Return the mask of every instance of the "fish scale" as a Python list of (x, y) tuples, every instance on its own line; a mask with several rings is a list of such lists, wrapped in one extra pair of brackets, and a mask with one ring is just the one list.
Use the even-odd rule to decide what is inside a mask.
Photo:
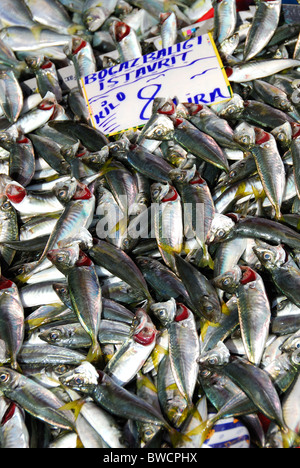
[[(0, 447), (72, 447), (121, 449), (150, 448), (197, 449), (201, 447), (299, 448), (299, 267), (300, 235), (299, 210), (299, 89), (300, 77), (298, 5), (281, 5), (281, 0), (261, 1), (241, 12), (238, 0), (215, 0), (211, 2), (159, 0), (8, 0), (0, 12), (0, 225), (0, 393)], [(231, 100), (212, 106), (174, 100), (174, 96), (155, 96), (150, 120), (143, 128), (125, 130), (118, 136), (107, 136), (93, 127), (80, 86), (82, 76), (134, 59), (202, 33), (211, 30), (233, 93)], [(213, 16), (208, 22), (197, 22), (197, 15)], [(166, 310), (171, 311), (170, 323), (166, 323)]]

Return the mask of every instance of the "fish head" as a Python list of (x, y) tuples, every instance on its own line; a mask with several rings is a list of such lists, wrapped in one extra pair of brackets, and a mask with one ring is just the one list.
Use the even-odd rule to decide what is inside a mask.
[(72, 198), (74, 195), (76, 191), (77, 187), (77, 182), (75, 178), (70, 178), (69, 180), (58, 182), (55, 186), (53, 190), (54, 194), (63, 205), (67, 204)]
[(286, 352), (293, 352), (297, 350), (300, 350), (300, 330), (299, 330), (287, 338), (284, 342), (280, 347), (281, 351)]
[(221, 305), (219, 300), (217, 296), (211, 295), (204, 295), (201, 299), (201, 305), (200, 307), (203, 314), (210, 322), (214, 323), (218, 323), (221, 317)]
[(213, 106), (214, 111), (215, 109), (220, 118), (221, 117), (227, 119), (237, 119), (241, 116), (244, 111), (244, 102), (243, 98), (239, 95), (238, 94), (234, 94), (232, 98), (230, 100), (223, 103), (217, 104), (215, 108), (215, 106)]
[(162, 201), (162, 200), (166, 198), (170, 190), (170, 186), (168, 183), (164, 184), (160, 183), (153, 183), (151, 187), (151, 196), (152, 200), (154, 203), (158, 203)]
[(40, 110), (47, 111), (53, 109), (53, 113), (54, 112), (57, 102), (56, 98), (54, 94), (50, 92), (48, 92), (45, 96), (41, 102), (38, 106), (39, 111)]
[(69, 247), (65, 247), (48, 251), (47, 256), (48, 260), (59, 269), (68, 270), (74, 267), (79, 258), (79, 254), (80, 250), (79, 247), (79, 243), (75, 243)]
[(142, 345), (147, 345), (151, 344), (156, 339), (157, 331), (149, 316), (143, 308), (139, 308), (136, 312), (134, 317), (132, 321), (130, 333), (134, 341)]
[(195, 176), (196, 172), (196, 165), (193, 165), (190, 169), (186, 169), (178, 168), (171, 170), (169, 174), (170, 179), (175, 183), (187, 183), (191, 181)]
[(300, 367), (300, 348), (297, 348), (291, 355), (291, 361), (296, 368), (299, 369)]
[(237, 289), (240, 282), (242, 278), (242, 273), (241, 268), (237, 265), (227, 272), (215, 278), (214, 277), (213, 283), (215, 287), (224, 291), (230, 294), (233, 294)]
[(147, 139), (160, 141), (167, 140), (172, 140), (174, 132), (174, 125), (172, 121), (168, 115), (162, 114), (154, 114), (150, 119), (143, 129), (140, 135), (140, 138), (147, 138)]
[[(8, 132), (5, 131), (1, 131), (0, 134), (0, 147), (2, 147), (5, 149), (9, 150), (10, 145), (13, 143), (14, 139), (14, 135), (12, 135)], [(16, 135), (17, 137), (17, 134)]]
[(42, 56), (29, 56), (25, 58), (25, 61), (27, 65), (31, 70), (36, 71), (41, 67), (44, 61), (44, 57)]
[(222, 366), (228, 363), (230, 359), (230, 352), (229, 350), (224, 343), (220, 341), (214, 348), (206, 352), (202, 353), (198, 359), (200, 366), (207, 367), (215, 367)]
[(57, 295), (60, 300), (65, 304), (69, 304), (70, 300), (69, 290), (67, 284), (62, 282), (55, 282), (57, 283), (53, 283), (53, 289)]
[(59, 345), (64, 335), (61, 329), (57, 328), (52, 328), (49, 330), (45, 330), (38, 334), (38, 337), (43, 341), (47, 342), (48, 344), (55, 345)]
[(141, 425), (140, 434), (141, 440), (145, 443), (150, 442), (155, 435), (159, 429), (158, 427), (150, 423), (143, 423), (142, 427)]
[(21, 203), (24, 199), (26, 197), (27, 193), (26, 189), (20, 184), (16, 182), (12, 182), (6, 186), (5, 192), (6, 196), (10, 202), (17, 205)]
[(271, 131), (271, 132), (278, 142), (286, 148), (289, 148), (292, 138), (292, 127), (290, 123), (289, 122), (285, 122), (284, 124), (277, 127)]
[(284, 264), (286, 260), (286, 253), (284, 249), (281, 245), (277, 246), (272, 246), (256, 239), (256, 244), (253, 248), (254, 253), (258, 258), (261, 263), (265, 268), (270, 269), (274, 267), (279, 266)]
[(1, 220), (11, 218), (15, 213), (15, 211), (8, 198), (4, 196), (2, 197), (0, 197), (0, 218)]
[(71, 146), (64, 146), (60, 149), (60, 153), (63, 158), (69, 163), (72, 163), (75, 159), (79, 149), (77, 145)]
[(69, 387), (76, 391), (79, 391), (85, 393), (89, 393), (90, 389), (98, 384), (99, 376), (98, 372), (92, 364), (86, 361), (81, 364), (81, 365), (70, 371), (60, 376), (59, 380), (63, 386)]
[(179, 118), (183, 118), (187, 119), (189, 116), (189, 111), (186, 105), (187, 104), (179, 103), (176, 108), (176, 116)]
[(103, 8), (99, 7), (95, 7), (87, 10), (83, 15), (83, 21), (85, 25), (90, 32), (94, 32), (98, 30), (103, 24), (106, 21), (107, 17)]
[(169, 416), (168, 417), (172, 420), (172, 424), (176, 427), (180, 427), (183, 422), (184, 420), (185, 422), (188, 412), (188, 404), (185, 398), (181, 395), (175, 395), (172, 399), (168, 400), (166, 404), (166, 412)]
[(120, 139), (120, 140), (109, 143), (107, 147), (108, 147), (109, 153), (112, 156), (117, 158), (121, 156), (121, 157), (125, 157), (126, 155), (129, 150), (131, 144), (128, 138), (124, 137)]
[(160, 322), (163, 326), (165, 326), (170, 323), (174, 321), (176, 315), (176, 311), (177, 307), (176, 302), (174, 298), (169, 299), (171, 300), (165, 302), (157, 303), (151, 305), (150, 308), (154, 315)]
[(177, 109), (176, 105), (172, 99), (170, 98), (167, 99), (163, 98), (158, 98), (154, 99), (152, 111), (155, 115), (156, 112), (157, 114), (171, 116), (177, 114)]
[(248, 148), (249, 148), (255, 144), (255, 141), (256, 137), (254, 127), (246, 122), (241, 122), (235, 129), (234, 131), (233, 140), (237, 143), (243, 147)]
[(0, 394), (5, 394), (5, 390), (8, 389), (13, 388), (11, 387), (17, 388), (20, 380), (21, 376), (18, 372), (8, 368), (2, 367), (1, 366), (0, 373)]
[(212, 221), (211, 227), (207, 237), (207, 244), (214, 244), (225, 241), (233, 230), (236, 224), (234, 219), (230, 216), (224, 215), (216, 212)]
[(103, 164), (108, 160), (109, 156), (109, 152), (107, 147), (104, 147), (106, 148), (98, 152), (94, 153), (77, 154), (77, 158), (78, 156), (82, 162), (88, 166), (92, 167), (90, 168), (100, 169)]

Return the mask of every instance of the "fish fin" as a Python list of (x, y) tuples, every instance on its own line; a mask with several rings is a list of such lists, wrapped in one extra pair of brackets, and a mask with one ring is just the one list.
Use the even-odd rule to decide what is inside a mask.
[(84, 399), (79, 399), (67, 403), (60, 408), (58, 409), (62, 411), (69, 410), (73, 410), (75, 419), (77, 419), (79, 414), (81, 410), (83, 405), (84, 405), (85, 401)]
[(151, 380), (146, 376), (140, 373), (140, 378), (137, 382), (137, 388), (141, 388), (144, 386), (149, 389), (155, 393), (157, 393), (157, 389)]
[(98, 342), (94, 342), (96, 343), (93, 343), (89, 350), (86, 360), (87, 361), (91, 363), (102, 365), (103, 363), (103, 356), (101, 348), (99, 343)]
[(230, 310), (225, 302), (223, 302), (221, 308), (222, 315), (223, 314), (227, 316), (230, 316), (231, 314)]

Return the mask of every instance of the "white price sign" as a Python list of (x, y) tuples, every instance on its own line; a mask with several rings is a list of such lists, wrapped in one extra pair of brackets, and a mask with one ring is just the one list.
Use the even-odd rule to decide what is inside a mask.
[(175, 98), (180, 102), (200, 103), (208, 105), (231, 99), (232, 91), (222, 63), (212, 37), (210, 33), (177, 44), (166, 49), (159, 50), (131, 61), (119, 64), (111, 68), (94, 73), (82, 79), (82, 88), (87, 101), (93, 126), (109, 136), (125, 130), (145, 125), (151, 116), (153, 100), (158, 97)]

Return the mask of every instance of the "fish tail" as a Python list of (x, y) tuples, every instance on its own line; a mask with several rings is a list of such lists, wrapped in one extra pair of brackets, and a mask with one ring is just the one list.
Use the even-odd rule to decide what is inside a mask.
[(283, 428), (282, 430), (281, 428), (281, 432), (283, 444), (283, 448), (290, 448), (295, 447), (300, 445), (300, 435), (299, 435), (294, 431), (291, 429), (287, 428)]
[(78, 399), (67, 403), (59, 409), (62, 411), (67, 410), (73, 410), (75, 419), (77, 419), (80, 412), (85, 402), (86, 401), (82, 399)]
[(20, 373), (24, 373), (23, 372), (21, 368), (16, 359), (16, 357), (12, 357), (11, 360), (11, 365), (12, 369), (13, 369)]
[(99, 343), (97, 341), (95, 342), (94, 342), (90, 348), (86, 359), (87, 361), (95, 364), (99, 364), (99, 365), (103, 363), (103, 354)]
[(180, 445), (181, 445), (185, 442), (190, 442), (191, 440), (192, 439), (188, 436), (182, 433), (171, 427), (167, 429), (168, 430), (170, 438), (173, 448), (175, 448)]
[(75, 24), (74, 24), (68, 28), (68, 31), (69, 35), (81, 35), (79, 34), (85, 30), (85, 29), (83, 25)]

